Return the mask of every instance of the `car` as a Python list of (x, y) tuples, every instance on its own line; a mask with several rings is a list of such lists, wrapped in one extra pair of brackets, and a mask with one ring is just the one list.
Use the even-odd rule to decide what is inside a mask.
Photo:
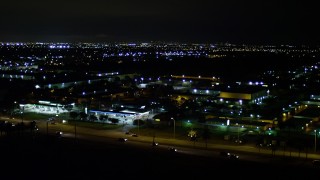
[(173, 147), (169, 147), (168, 150), (171, 152), (177, 152), (178, 150), (177, 149)]
[(130, 136), (134, 137), (138, 137), (138, 135), (137, 134), (133, 134)]
[(63, 134), (63, 132), (61, 131), (56, 131), (55, 135), (56, 133), (56, 137), (61, 138)]
[(125, 134), (127, 134), (127, 135), (131, 133), (128, 131), (126, 131)]
[(119, 138), (118, 141), (123, 142), (125, 142), (129, 139), (123, 138)]
[(238, 160), (239, 158), (239, 156), (235, 154), (231, 154), (227, 157), (231, 160)]
[(229, 157), (230, 155), (230, 153), (229, 152), (221, 151), (220, 154), (220, 156), (225, 157)]
[(152, 145), (153, 146), (158, 146), (158, 143), (157, 142), (153, 142)]
[(234, 142), (234, 143), (239, 144), (244, 144), (245, 140), (241, 139), (236, 139)]

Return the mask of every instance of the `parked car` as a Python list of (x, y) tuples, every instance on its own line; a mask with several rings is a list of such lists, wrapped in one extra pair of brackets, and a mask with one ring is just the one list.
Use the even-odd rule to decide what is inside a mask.
[(221, 151), (220, 154), (220, 156), (225, 157), (229, 157), (230, 155), (230, 153), (223, 151)]
[(123, 142), (125, 142), (129, 139), (123, 138), (119, 138), (118, 141)]
[(244, 144), (246, 141), (243, 139), (237, 139), (233, 141), (235, 142), (233, 143), (240, 144)]
[(168, 150), (171, 152), (177, 152), (177, 149), (173, 147), (169, 147)]
[(56, 131), (55, 135), (56, 133), (56, 137), (61, 138), (63, 134), (63, 132), (61, 131)]
[(230, 154), (228, 157), (229, 159), (234, 160), (238, 160), (239, 158), (239, 156), (235, 154)]
[(235, 160), (239, 159), (239, 156), (235, 154), (233, 154), (229, 152), (221, 151), (220, 154), (220, 156), (224, 157), (228, 159)]

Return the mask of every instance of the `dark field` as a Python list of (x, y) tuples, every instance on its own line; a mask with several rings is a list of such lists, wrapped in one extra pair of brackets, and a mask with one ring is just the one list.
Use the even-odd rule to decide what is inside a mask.
[(210, 158), (191, 156), (167, 151), (163, 151), (150, 147), (145, 147), (139, 148), (128, 144), (115, 141), (109, 141), (109, 143), (92, 142), (69, 139), (51, 137), (49, 138), (38, 135), (36, 138), (26, 137), (8, 137), (2, 136), (0, 140), (1, 164), (1, 175), (0, 179), (15, 179), (19, 178), (24, 179), (109, 179), (113, 178), (122, 179), (197, 179), (201, 178), (212, 179), (228, 179), (232, 178), (241, 179), (295, 179), (320, 177), (320, 169), (300, 167), (299, 165), (285, 166), (280, 161), (264, 164), (242, 161), (243, 160), (232, 161), (221, 158)]

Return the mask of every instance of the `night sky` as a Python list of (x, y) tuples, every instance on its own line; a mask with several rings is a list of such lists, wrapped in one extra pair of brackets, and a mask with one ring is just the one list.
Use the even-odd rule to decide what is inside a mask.
[(10, 0), (1, 2), (0, 9), (1, 13), (0, 20), (0, 42), (24, 42), (28, 41), (55, 42), (152, 42), (150, 41), (209, 43), (223, 42), (253, 44), (319, 44), (320, 40), (318, 23), (320, 16), (315, 1), (311, 2), (307, 0), (233, 0)]

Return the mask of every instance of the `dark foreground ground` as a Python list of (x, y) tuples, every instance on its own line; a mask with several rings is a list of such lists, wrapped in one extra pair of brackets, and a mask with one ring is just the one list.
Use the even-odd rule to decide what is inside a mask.
[(319, 179), (320, 175), (320, 169), (312, 167), (290, 166), (285, 166), (281, 163), (271, 163), (266, 164), (240, 161), (232, 161), (220, 158), (212, 158), (198, 157), (165, 151), (159, 151), (152, 148), (140, 148), (122, 143), (115, 140), (108, 143), (91, 142), (72, 139), (49, 137), (38, 135), (34, 139), (27, 135), (23, 136), (19, 135), (14, 137), (0, 136), (0, 151), (1, 155), (0, 162), (1, 166), (0, 175), (0, 179), (44, 179), (106, 179), (247, 179)]

